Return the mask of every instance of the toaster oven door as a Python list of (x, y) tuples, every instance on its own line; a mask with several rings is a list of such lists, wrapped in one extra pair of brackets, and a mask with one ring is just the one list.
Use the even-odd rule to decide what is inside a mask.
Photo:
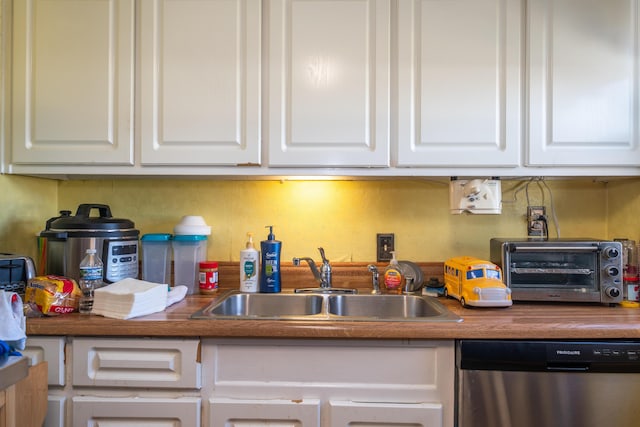
[(613, 279), (610, 285), (614, 285), (613, 296), (617, 298), (615, 286), (621, 289), (621, 283), (615, 284), (615, 276), (622, 272), (615, 267), (602, 266), (601, 250), (596, 246), (549, 246), (545, 245), (535, 246), (510, 244), (505, 250), (505, 262), (507, 282), (512, 290), (512, 299), (517, 300), (523, 300), (604, 302), (607, 298), (606, 291), (602, 289), (609, 279)]

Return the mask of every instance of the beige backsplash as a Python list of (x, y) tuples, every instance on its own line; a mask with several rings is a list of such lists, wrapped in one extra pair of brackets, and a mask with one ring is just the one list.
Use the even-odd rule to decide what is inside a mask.
[[(283, 261), (299, 256), (318, 258), (317, 248), (323, 246), (331, 262), (367, 262), (375, 260), (375, 233), (394, 233), (399, 258), (417, 261), (442, 261), (451, 256), (466, 254), (488, 258), (488, 241), (492, 236), (521, 237), (526, 234), (525, 217), (527, 198), (525, 190), (513, 193), (518, 181), (503, 180), (503, 209), (501, 215), (450, 215), (448, 205), (448, 186), (446, 180), (417, 179), (345, 181), (249, 181), (202, 179), (107, 179), (59, 181), (3, 174), (0, 178), (0, 188), (5, 202), (0, 215), (0, 251), (17, 252), (36, 256), (35, 235), (42, 230), (46, 221), (61, 209), (75, 210), (80, 203), (102, 203), (110, 205), (114, 216), (133, 220), (141, 233), (170, 232), (181, 216), (189, 214), (202, 215), (213, 228), (207, 258), (220, 261), (237, 261), (248, 230), (254, 232), (256, 243), (266, 237), (265, 225), (273, 225), (277, 239), (283, 241)], [(615, 180), (609, 183), (582, 178), (574, 179), (548, 180), (562, 237), (626, 238), (640, 238), (640, 180)], [(550, 194), (533, 182), (529, 187), (529, 203), (550, 205)], [(555, 229), (551, 223), (551, 234), (555, 235)]]

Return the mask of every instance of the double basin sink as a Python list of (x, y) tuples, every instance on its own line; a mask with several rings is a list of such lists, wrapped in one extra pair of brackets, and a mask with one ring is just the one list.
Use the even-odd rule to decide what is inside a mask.
[(450, 311), (434, 297), (418, 295), (392, 295), (346, 294), (266, 293), (241, 293), (237, 291), (230, 291), (212, 301), (212, 303), (192, 315), (192, 319), (280, 320), (379, 321), (443, 322), (458, 322), (462, 319)]

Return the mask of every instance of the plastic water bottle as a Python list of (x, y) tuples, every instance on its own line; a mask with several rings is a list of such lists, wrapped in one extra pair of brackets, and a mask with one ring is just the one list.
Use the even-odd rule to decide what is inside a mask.
[(82, 260), (79, 266), (80, 274), (79, 286), (82, 292), (79, 304), (79, 312), (87, 314), (91, 312), (93, 306), (94, 296), (94, 290), (102, 286), (103, 270), (103, 264), (95, 249), (87, 249), (85, 257)]

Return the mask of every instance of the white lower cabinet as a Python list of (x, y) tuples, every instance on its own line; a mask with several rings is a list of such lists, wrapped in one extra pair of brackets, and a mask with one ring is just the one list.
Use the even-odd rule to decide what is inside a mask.
[(134, 426), (157, 427), (373, 427), (454, 427), (454, 407), (455, 361), (453, 340), (400, 340), (193, 338), (188, 339), (166, 338), (29, 337), (25, 353), (37, 361), (46, 360), (49, 364), (49, 402), (45, 427), (115, 427)]
[(213, 427), (224, 426), (313, 426), (328, 427), (351, 426), (409, 426), (452, 427), (454, 414), (454, 341), (434, 341), (292, 340), (204, 339), (202, 343), (203, 385), (203, 399), (208, 395), (209, 405), (203, 411), (203, 425)]
[(401, 426), (425, 427), (430, 426), (443, 426), (443, 405), (439, 403), (420, 403), (412, 404), (357, 402), (346, 401), (329, 401), (330, 410), (329, 425), (334, 426), (367, 426), (382, 425), (386, 427)]
[(84, 426), (89, 427), (99, 426), (120, 427), (142, 426), (149, 427), (162, 427), (171, 426), (182, 427), (200, 427), (200, 410), (201, 400), (195, 397), (173, 398), (133, 398), (129, 397), (113, 398), (86, 396), (80, 396), (72, 398), (73, 426), (78, 427)]
[(55, 337), (28, 337), (25, 348), (22, 352), (23, 355), (30, 358), (32, 367), (44, 361), (48, 363), (48, 374), (47, 381), (49, 388), (49, 393), (47, 399), (47, 413), (43, 427), (56, 427), (63, 426), (66, 414), (65, 410), (66, 398), (64, 395), (58, 395), (65, 385), (65, 337), (53, 336)]
[(47, 414), (44, 427), (146, 426), (201, 427), (201, 365), (198, 360), (200, 339), (121, 338), (71, 337), (29, 337), (24, 353), (36, 361), (45, 360), (49, 363), (49, 390)]
[(316, 399), (292, 400), (282, 400), (278, 399), (265, 401), (260, 399), (246, 399), (211, 398), (209, 402), (210, 420), (206, 425), (210, 427), (244, 427), (248, 426), (255, 427), (316, 427), (320, 425), (320, 401)]

